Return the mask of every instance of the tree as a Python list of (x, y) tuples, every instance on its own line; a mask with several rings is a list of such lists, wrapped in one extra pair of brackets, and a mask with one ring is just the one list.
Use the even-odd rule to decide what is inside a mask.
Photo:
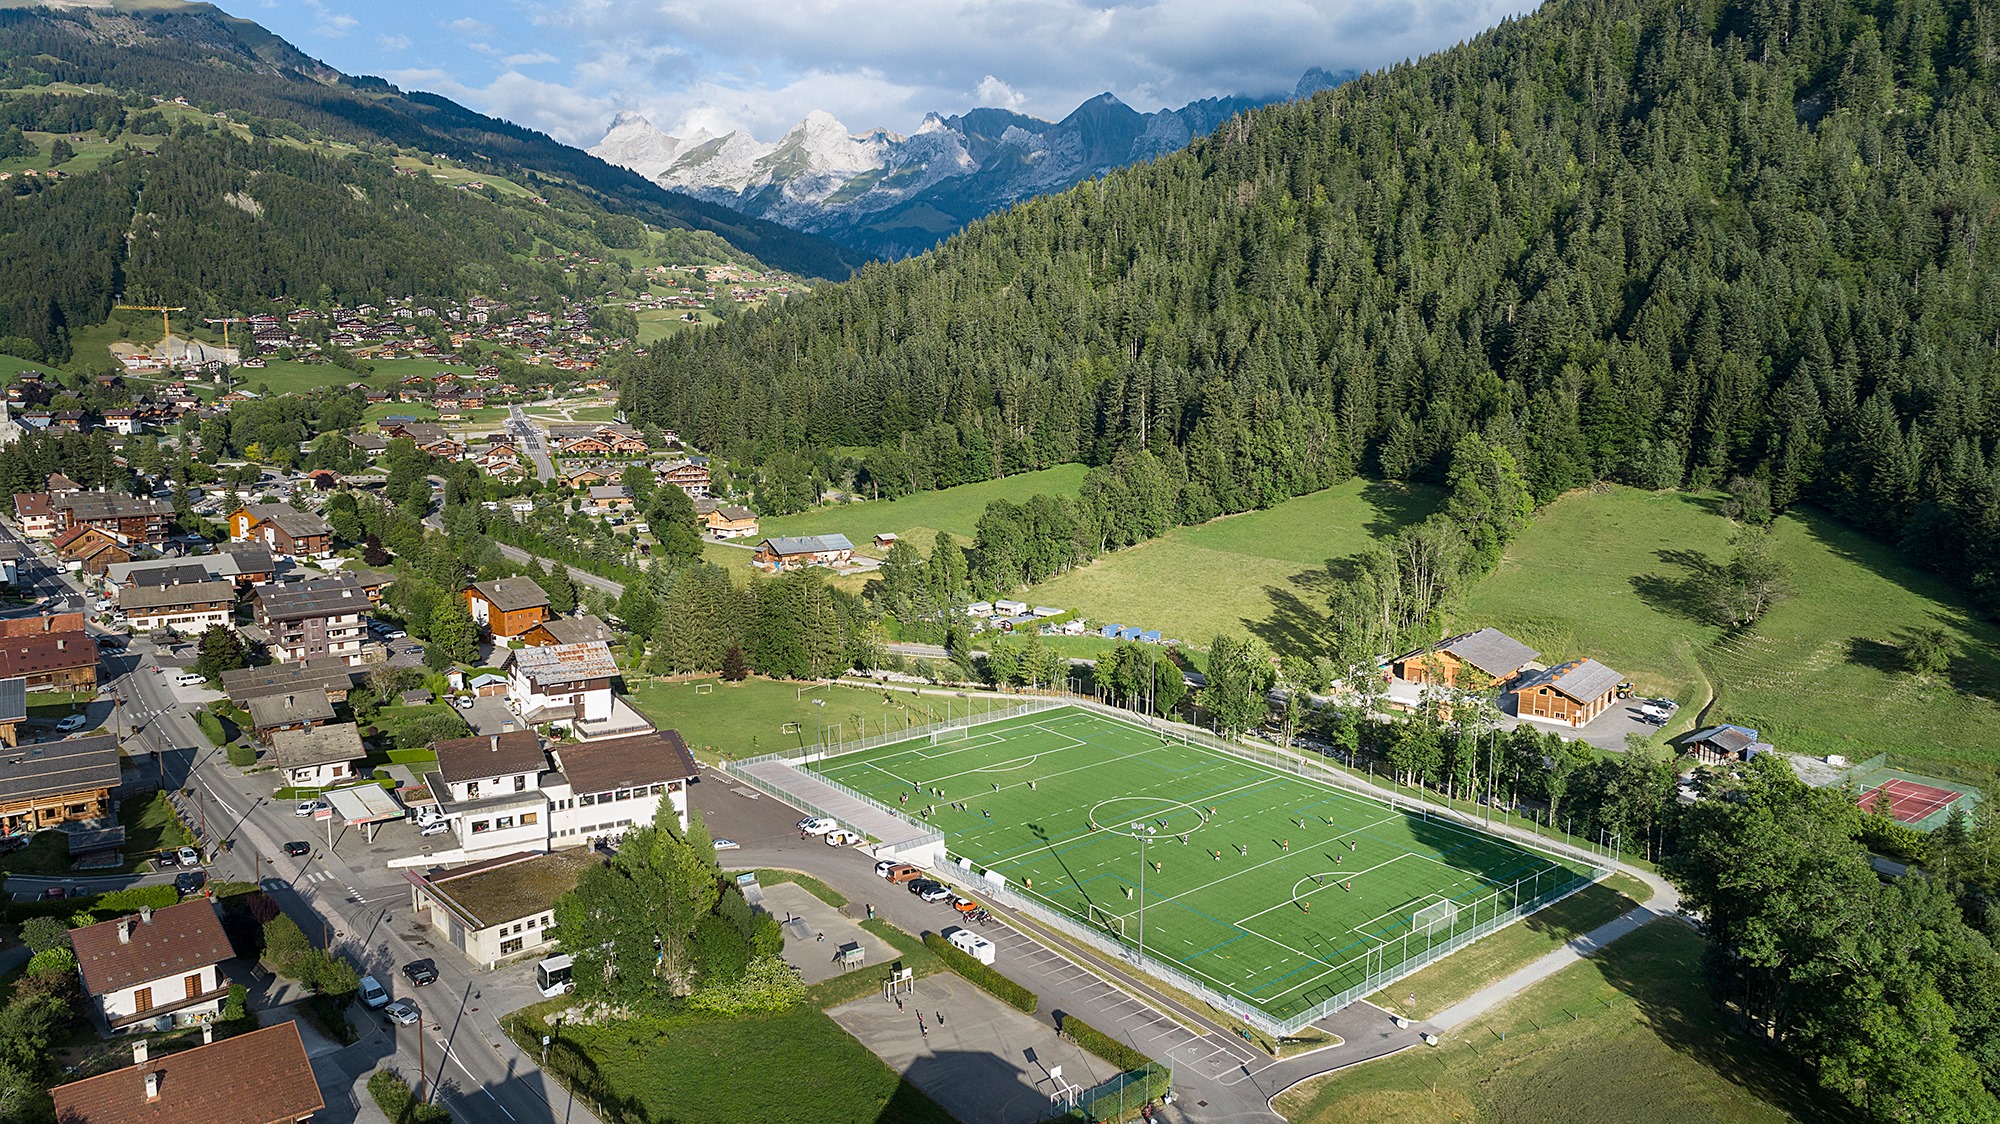
[(1792, 595), (1791, 568), (1777, 555), (1773, 532), (1769, 529), (1745, 525), (1737, 532), (1730, 561), (1711, 573), (1709, 595), (1716, 616), (1722, 623), (1735, 627), (1744, 627), (1756, 622), (1773, 604)]
[(366, 536), (362, 557), (363, 563), (371, 567), (380, 567), (388, 565), (392, 558), (381, 541), (375, 534), (371, 533)]
[(441, 669), (452, 664), (468, 664), (476, 660), (478, 653), (478, 628), (464, 599), (458, 596), (448, 596), (439, 599), (431, 610), (427, 640), (426, 663), (434, 668)]
[(730, 645), (723, 656), (720, 672), (723, 679), (730, 682), (740, 682), (748, 678), (749, 666), (741, 648), (735, 645)]
[(1267, 711), (1266, 697), (1273, 671), (1261, 645), (1253, 641), (1241, 641), (1224, 634), (1216, 637), (1210, 648), (1207, 683), (1197, 694), (1196, 703), (1208, 712), (1215, 727), (1229, 737), (1250, 729)]
[(545, 589), (551, 613), (560, 616), (566, 616), (576, 608), (576, 585), (566, 564), (557, 563), (548, 567), (546, 573), (537, 575)]
[(231, 628), (221, 625), (211, 625), (203, 633), (199, 641), (197, 659), (193, 667), (196, 672), (211, 680), (218, 678), (222, 672), (246, 667), (248, 663), (248, 650), (242, 638)]
[(1906, 670), (1916, 676), (1941, 676), (1948, 672), (1956, 647), (1951, 634), (1943, 627), (1933, 626), (1914, 630), (1906, 636), (1904, 644), (1904, 662)]

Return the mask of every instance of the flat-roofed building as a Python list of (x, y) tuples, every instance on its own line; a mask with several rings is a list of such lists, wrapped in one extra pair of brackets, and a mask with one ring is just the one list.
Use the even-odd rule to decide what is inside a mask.
[(537, 953), (554, 942), (554, 906), (557, 899), (574, 888), (584, 871), (602, 862), (590, 851), (572, 850), (547, 853), (517, 852), (465, 866), (404, 873), (411, 885), (413, 913), (431, 926), (443, 940), (482, 968), (490, 969), (503, 960)]

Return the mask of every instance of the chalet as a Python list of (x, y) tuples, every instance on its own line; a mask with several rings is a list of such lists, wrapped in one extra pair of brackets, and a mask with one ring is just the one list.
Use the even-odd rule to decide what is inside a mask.
[(261, 695), (249, 699), (245, 707), (251, 718), (254, 734), (259, 742), (268, 746), (276, 734), (289, 730), (301, 730), (331, 722), (335, 719), (335, 710), (326, 692), (319, 690), (305, 690), (279, 694)]
[(46, 690), (96, 691), (98, 644), (83, 631), (0, 637), (0, 679), (22, 678), (28, 691)]
[(1578, 727), (1592, 721), (1609, 706), (1622, 679), (1618, 673), (1594, 660), (1585, 658), (1568, 661), (1554, 667), (1532, 673), (1518, 681), (1511, 690), (1517, 703), (1515, 713), (1521, 718)]
[(587, 850), (545, 853), (519, 852), (465, 866), (404, 873), (411, 886), (414, 917), (427, 918), (437, 937), (488, 971), (505, 959), (539, 953), (555, 941), (553, 909), (556, 899), (573, 889), (584, 871), (604, 861)]
[(1395, 658), (1390, 665), (1395, 677), (1414, 684), (1432, 683), (1448, 687), (1457, 687), (1463, 670), (1469, 666), (1474, 673), (1496, 684), (1509, 681), (1538, 656), (1536, 651), (1494, 628), (1489, 627), (1453, 636)]
[(767, 538), (761, 543), (753, 559), (754, 565), (775, 572), (780, 572), (814, 566), (830, 566), (844, 563), (851, 559), (853, 547), (843, 534), (830, 534), (815, 536)]
[(600, 641), (524, 648), (515, 653), (509, 669), (509, 702), (528, 724), (538, 727), (550, 723), (563, 723), (579, 738), (609, 737), (650, 729), (650, 724), (614, 695), (613, 682), (620, 674), (607, 644)]
[(242, 589), (246, 590), (269, 583), (275, 574), (276, 558), (267, 546), (251, 542), (225, 542), (218, 545), (214, 557), (225, 557), (231, 560), (235, 573), (217, 576), (230, 576)]
[(660, 481), (677, 486), (690, 497), (701, 498), (709, 495), (710, 483), (710, 473), (705, 465), (689, 461), (679, 461), (665, 467), (660, 473)]
[(172, 507), (157, 500), (96, 492), (84, 492), (71, 495), (53, 495), (50, 501), (60, 516), (60, 531), (79, 525), (91, 525), (112, 534), (123, 542), (159, 545), (166, 541), (167, 528), (173, 516)]
[(759, 531), (756, 514), (746, 507), (732, 505), (714, 509), (707, 513), (705, 519), (705, 530), (714, 537), (721, 539), (755, 537)]
[(205, 896), (158, 909), (143, 908), (136, 914), (69, 930), (85, 994), (98, 1021), (108, 1030), (160, 1030), (206, 1022), (217, 1016), (231, 986), (220, 965), (235, 956), (213, 905)]
[(271, 738), (271, 757), (287, 785), (299, 787), (324, 788), (357, 778), (357, 765), (367, 756), (356, 726), (352, 722), (278, 731)]
[(551, 770), (539, 737), (532, 728), (432, 743), (438, 762), (436, 771), (425, 775), (429, 791), (452, 826), (461, 849), (467, 853), (545, 849), (549, 841), (550, 797), (542, 791), (544, 775)]
[(233, 581), (215, 580), (160, 586), (130, 585), (119, 592), (118, 607), (136, 632), (167, 628), (186, 635), (197, 635), (214, 626), (232, 627), (237, 599), (237, 589)]
[(114, 565), (129, 562), (132, 558), (131, 550), (113, 534), (91, 525), (79, 524), (54, 537), (50, 545), (62, 559), (79, 571), (101, 577)]
[[(0, 751), (0, 835), (23, 835), (74, 822), (97, 820), (112, 814), (112, 794), (121, 782), (117, 735), (108, 734), (36, 744)], [(17, 709), (25, 716), (25, 686), (19, 678), (0, 682), (0, 711)]]
[(52, 505), (50, 495), (45, 492), (17, 494), (14, 498), (16, 523), (25, 537), (38, 539), (54, 537), (61, 525), (61, 518)]
[(0, 639), (67, 634), (83, 634), (86, 627), (86, 619), (82, 611), (0, 619)]
[(1716, 764), (1746, 760), (1761, 753), (1773, 752), (1773, 747), (1761, 742), (1758, 730), (1731, 724), (1722, 724), (1694, 732), (1681, 746), (1703, 763)]
[(562, 478), (565, 486), (572, 488), (581, 488), (596, 484), (601, 484), (606, 478), (603, 473), (595, 469), (585, 467), (573, 470)]
[(527, 577), (508, 577), (492, 581), (475, 583), (465, 590), (469, 610), (474, 620), (494, 638), (512, 640), (550, 618), (548, 594), (532, 579)]
[(557, 455), (565, 457), (609, 456), (612, 447), (604, 440), (593, 435), (575, 439), (564, 443), (557, 450)]
[(333, 659), (348, 665), (360, 664), (366, 639), (366, 617), (374, 605), (354, 577), (342, 575), (283, 586), (271, 585), (260, 590), (254, 602), (255, 622), (269, 634), (269, 651), (278, 662), (292, 662), (315, 658)]
[(604, 621), (594, 615), (587, 614), (576, 617), (554, 617), (537, 624), (522, 635), (523, 642), (530, 647), (604, 642), (608, 643), (615, 638), (615, 633)]
[(605, 511), (628, 510), (633, 507), (633, 498), (628, 489), (621, 485), (602, 485), (588, 488), (588, 502), (592, 506)]
[(329, 558), (333, 550), (331, 526), (317, 514), (297, 510), (284, 503), (265, 503), (245, 506), (229, 516), (230, 538), (232, 542), (258, 542), (266, 546), (274, 557), (294, 560)]
[(138, 412), (130, 408), (115, 408), (103, 411), (103, 417), (106, 427), (114, 433), (129, 436), (138, 430)]
[(355, 581), (373, 604), (379, 605), (382, 599), (384, 589), (395, 580), (393, 573), (358, 567), (352, 567), (342, 572)]

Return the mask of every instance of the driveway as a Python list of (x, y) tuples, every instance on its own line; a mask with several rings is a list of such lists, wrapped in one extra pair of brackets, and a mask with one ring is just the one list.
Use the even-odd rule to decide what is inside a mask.
[(1525, 724), (1536, 730), (1556, 732), (1566, 738), (1582, 741), (1596, 748), (1615, 751), (1626, 750), (1628, 735), (1637, 734), (1643, 738), (1652, 738), (1661, 728), (1641, 720), (1640, 707), (1650, 698), (1635, 695), (1632, 699), (1616, 700), (1594, 719), (1580, 728), (1565, 724), (1519, 718), (1509, 710), (1513, 696), (1503, 696), (1500, 726), (1506, 729)]
[(507, 706), (504, 697), (478, 697), (470, 709), (462, 709), (458, 712), (469, 723), (475, 735), (487, 735), (504, 733), (510, 729), (521, 728), (521, 721)]

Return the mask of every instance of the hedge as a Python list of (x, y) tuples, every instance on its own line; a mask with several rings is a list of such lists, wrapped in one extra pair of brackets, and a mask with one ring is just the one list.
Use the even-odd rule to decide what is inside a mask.
[(247, 743), (231, 743), (227, 748), (227, 757), (231, 765), (239, 769), (245, 769), (254, 767), (257, 761), (258, 753), (256, 747)]
[(396, 1124), (449, 1124), (452, 1116), (442, 1105), (419, 1103), (408, 1084), (397, 1070), (384, 1068), (371, 1075), (368, 1084), (369, 1092), (383, 1112)]
[(225, 746), (229, 740), (221, 721), (217, 716), (206, 711), (197, 711), (194, 716), (197, 725), (216, 747)]
[(1072, 1015), (1063, 1014), (1058, 1023), (1059, 1033), (1069, 1038), (1082, 1048), (1116, 1067), (1122, 1072), (1142, 1069), (1154, 1063), (1152, 1059), (1126, 1044), (1115, 1039)]
[(1037, 1009), (1038, 999), (1034, 993), (953, 945), (937, 933), (926, 933), (923, 937), (924, 944), (955, 972), (1020, 1011), (1031, 1014)]

